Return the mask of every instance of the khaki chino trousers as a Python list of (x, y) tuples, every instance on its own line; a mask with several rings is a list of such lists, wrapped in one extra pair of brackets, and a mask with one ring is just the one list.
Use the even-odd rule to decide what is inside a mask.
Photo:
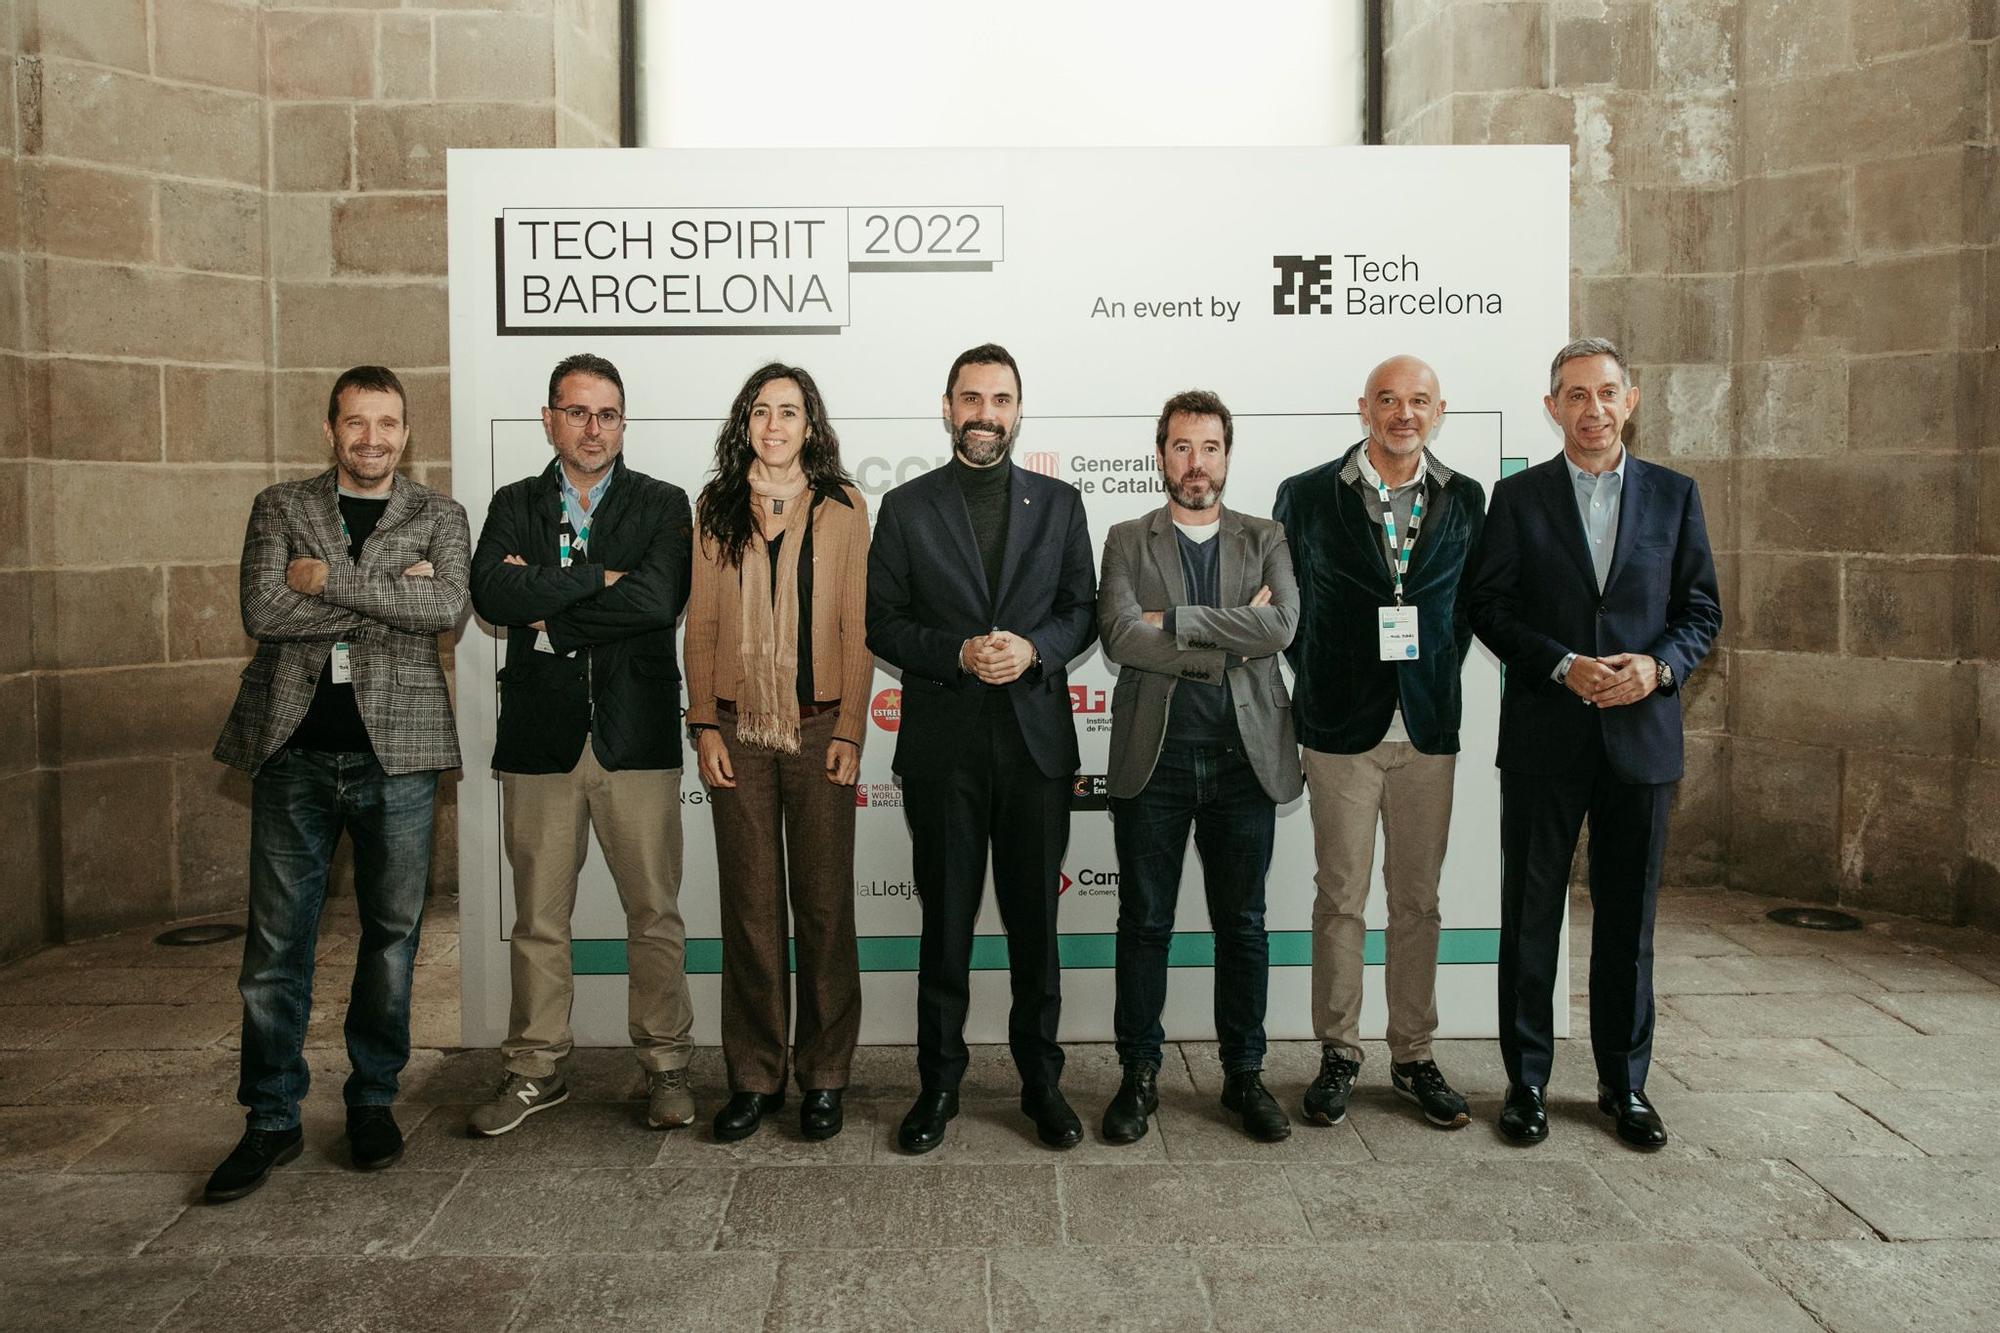
[(1456, 755), (1425, 755), (1409, 742), (1383, 742), (1366, 752), (1349, 755), (1303, 749), (1317, 864), (1313, 921), (1312, 988), (1313, 1022), (1320, 1041), (1359, 1063), (1363, 1057), (1359, 1034), (1363, 987), (1364, 912), (1372, 878), (1377, 820), (1384, 833), (1384, 874), (1388, 913), (1386, 959), (1387, 1037), (1392, 1059), (1399, 1064), (1431, 1059), (1431, 1040), (1438, 1023), (1435, 988), (1441, 922), (1437, 894), (1450, 825)]
[(513, 874), (517, 914), (510, 945), (512, 995), (509, 1033), (500, 1050), (506, 1071), (537, 1079), (549, 1079), (573, 1048), (570, 1020), (573, 997), (571, 926), (579, 877), (593, 830), (613, 877), (627, 919), (628, 1029), (640, 1063), (648, 1072), (685, 1068), (692, 1057), (692, 1009), (684, 970), (685, 928), (677, 904), (682, 868), (681, 769), (604, 770), (587, 740), (577, 765), (568, 774), (501, 774), (504, 807), (503, 836)]

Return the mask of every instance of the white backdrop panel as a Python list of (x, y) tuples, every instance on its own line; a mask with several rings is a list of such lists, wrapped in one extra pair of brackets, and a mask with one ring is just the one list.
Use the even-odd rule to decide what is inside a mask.
[[(1190, 385), (1216, 389), (1238, 416), (1227, 504), (1268, 515), (1280, 480), (1334, 456), (1362, 434), (1353, 409), (1369, 367), (1393, 352), (1415, 352), (1438, 369), (1449, 408), (1435, 451), (1483, 484), (1560, 446), (1539, 404), (1549, 356), (1567, 336), (1567, 160), (1560, 147), (1245, 150), (453, 151), (449, 170), (454, 486), (477, 531), (495, 488), (543, 468), (550, 455), (536, 416), (550, 366), (567, 353), (591, 349), (618, 362), (628, 386), (630, 464), (698, 491), (721, 416), (746, 373), (770, 358), (806, 365), (822, 385), (848, 462), (869, 500), (949, 457), (937, 411), (944, 373), (958, 350), (989, 339), (1007, 344), (1022, 364), (1025, 422), (1015, 458), (1084, 488), (1092, 537), (1161, 503), (1146, 474), (1159, 402)], [(1498, 786), (1492, 765), (1500, 673), (1483, 649), (1469, 660), (1453, 833), (1444, 873), (1440, 1014), (1445, 1035), (1491, 1035), (1498, 903)], [(473, 621), (456, 652), (459, 714), (469, 766), (459, 794), (465, 1042), (496, 1045), (506, 1025), (512, 887), (500, 842), (500, 789), (487, 770), (496, 720), (500, 631)], [(896, 678), (880, 669), (862, 776), (855, 885), (864, 972), (864, 1041), (908, 1042), (914, 1030), (916, 906), (893, 756)], [(1062, 905), (1067, 1039), (1109, 1037), (1116, 874), (1108, 816), (1085, 792), (1074, 815)], [(1269, 892), (1274, 964), (1269, 1024), (1272, 1037), (1306, 1037), (1313, 855), (1303, 801), (1282, 810)], [(593, 847), (576, 914), (579, 1043), (626, 1041), (621, 912), (601, 858)], [(682, 894), (700, 1041), (717, 1040), (718, 920), (713, 842), (704, 793), (690, 772), (682, 796), (687, 861)], [(1190, 853), (1167, 1018), (1170, 1037), (1209, 1036), (1210, 979), (1198, 860)], [(1086, 780), (1105, 771), (1113, 670), (1094, 646), (1070, 674)], [(1004, 1040), (1006, 976), (989, 899), (968, 1036)], [(744, 222), (794, 222), (791, 254), (743, 253)], [(707, 255), (676, 256), (673, 223), (739, 225)], [(828, 301), (776, 303), (763, 275), (820, 275)], [(1379, 966), (1369, 967), (1363, 1030), (1379, 1036), (1383, 1018)], [(916, 254), (898, 252), (896, 218), (918, 218)], [(1385, 924), (1379, 892), (1368, 909), (1371, 932)], [(1299, 258), (1322, 264), (1301, 283)], [(557, 304), (567, 278), (580, 299)]]

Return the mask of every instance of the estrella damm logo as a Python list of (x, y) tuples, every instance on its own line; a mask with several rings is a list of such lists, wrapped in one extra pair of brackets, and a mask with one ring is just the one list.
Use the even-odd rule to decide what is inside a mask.
[(900, 726), (902, 691), (892, 686), (877, 693), (871, 703), (871, 715), (878, 726), (887, 731), (896, 732)]

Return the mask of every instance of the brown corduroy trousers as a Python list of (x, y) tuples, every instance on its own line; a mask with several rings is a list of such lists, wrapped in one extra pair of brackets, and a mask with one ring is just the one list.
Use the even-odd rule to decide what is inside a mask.
[[(797, 1082), (804, 1089), (845, 1088), (860, 1025), (861, 1003), (854, 898), (855, 788), (828, 782), (824, 763), (839, 710), (801, 719), (800, 752), (790, 755), (745, 745), (738, 739), (736, 714), (722, 709), (717, 720), (733, 766), (736, 787), (710, 792), (717, 851), (723, 949), (721, 1011), (722, 1043), (731, 1091), (777, 1094), (786, 1086), (788, 1045)], [(791, 1022), (792, 990), (786, 944), (796, 936), (796, 1028)]]

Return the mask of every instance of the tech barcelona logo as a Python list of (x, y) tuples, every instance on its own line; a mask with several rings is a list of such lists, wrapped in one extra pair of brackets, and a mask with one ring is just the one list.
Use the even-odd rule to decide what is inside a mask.
[(889, 732), (896, 732), (900, 729), (902, 692), (898, 687), (891, 687), (877, 693), (871, 703), (870, 712), (876, 725)]
[(1330, 297), (1333, 255), (1277, 255), (1271, 260), (1278, 276), (1273, 291), (1275, 315), (1332, 314), (1334, 309)]

